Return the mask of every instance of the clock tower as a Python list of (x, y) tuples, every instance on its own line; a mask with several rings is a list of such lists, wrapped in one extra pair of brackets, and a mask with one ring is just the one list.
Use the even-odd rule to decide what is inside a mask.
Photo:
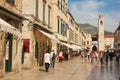
[(104, 49), (104, 17), (101, 13), (98, 18), (98, 48), (99, 52), (100, 50), (104, 51), (105, 47)]

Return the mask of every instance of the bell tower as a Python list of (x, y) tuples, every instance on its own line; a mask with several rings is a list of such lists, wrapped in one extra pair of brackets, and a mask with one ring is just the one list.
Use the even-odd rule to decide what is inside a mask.
[(104, 18), (103, 14), (100, 14), (98, 18), (98, 48), (99, 52), (100, 50), (104, 51)]

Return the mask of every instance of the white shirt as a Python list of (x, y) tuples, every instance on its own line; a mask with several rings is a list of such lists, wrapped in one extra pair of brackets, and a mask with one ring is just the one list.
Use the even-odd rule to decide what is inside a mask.
[(44, 56), (44, 63), (49, 63), (50, 65), (50, 54), (49, 53), (45, 53)]
[(59, 54), (59, 56), (62, 56), (63, 54), (62, 50)]
[(55, 52), (51, 52), (50, 54), (51, 58), (53, 57), (53, 53)]

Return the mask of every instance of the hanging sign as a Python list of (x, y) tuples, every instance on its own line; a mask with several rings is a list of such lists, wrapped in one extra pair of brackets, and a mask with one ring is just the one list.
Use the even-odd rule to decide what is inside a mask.
[(9, 41), (7, 41), (6, 48), (6, 60), (9, 60)]

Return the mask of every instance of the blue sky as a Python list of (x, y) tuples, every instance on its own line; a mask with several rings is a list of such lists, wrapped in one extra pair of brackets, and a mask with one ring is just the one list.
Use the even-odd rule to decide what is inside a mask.
[(104, 24), (105, 30), (107, 30), (113, 32), (115, 31), (119, 24), (120, 20), (120, 0), (68, 0), (69, 4), (68, 3), (69, 10), (73, 16), (76, 21), (76, 22), (81, 23), (89, 23), (95, 26), (98, 26), (98, 16), (99, 14), (103, 14), (104, 15), (104, 19), (105, 25)]

